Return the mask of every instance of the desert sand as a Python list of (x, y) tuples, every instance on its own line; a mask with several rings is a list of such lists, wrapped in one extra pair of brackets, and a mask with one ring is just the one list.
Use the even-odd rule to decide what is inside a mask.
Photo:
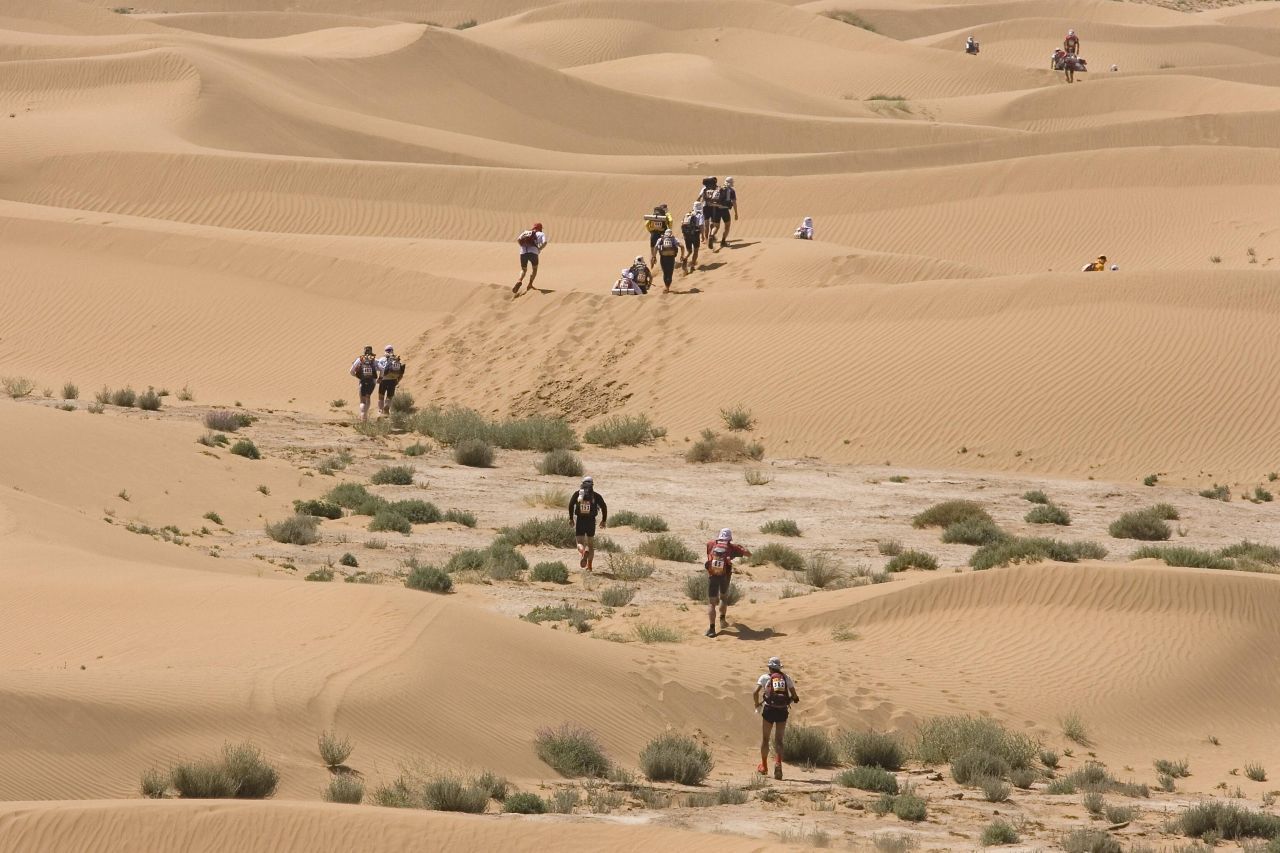
[[(828, 731), (890, 731), (910, 744), (924, 720), (946, 714), (985, 715), (1063, 755), (1060, 776), (1093, 761), (1152, 790), (1110, 834), (1126, 849), (1177, 848), (1179, 811), (1216, 798), (1274, 813), (1274, 782), (1245, 778), (1248, 763), (1280, 771), (1275, 654), (1280, 586), (1276, 573), (1168, 566), (1107, 531), (1118, 515), (1162, 501), (1178, 511), (1170, 544), (1208, 551), (1246, 540), (1280, 546), (1275, 478), (1280, 418), (1280, 12), (1267, 3), (1001, 2), (695, 0), (650, 2), (169, 0), (154, 9), (98, 0), (0, 0), (0, 376), (15, 393), (0, 400), (0, 851), (400, 851), (431, 837), (443, 850), (575, 850), (974, 849), (997, 814), (1020, 828), (1022, 849), (1060, 849), (1078, 828), (1108, 829), (1043, 779), (997, 804), (913, 758), (898, 773), (930, 801), (923, 823), (874, 813), (874, 794), (831, 784), (840, 768), (795, 768), (760, 789), (750, 692), (767, 656), (782, 655), (804, 695), (791, 720)], [(844, 580), (819, 590), (777, 565), (740, 566), (731, 628), (713, 640), (683, 585), (696, 565), (658, 560), (627, 606), (601, 607), (599, 593), (617, 580), (605, 555), (587, 577), (572, 550), (524, 545), (525, 558), (568, 563), (567, 585), (460, 575), (448, 596), (405, 589), (406, 560), (438, 564), (528, 519), (564, 515), (536, 498), (578, 482), (537, 473), (538, 452), (501, 449), (492, 469), (457, 465), (449, 448), (410, 429), (355, 430), (352, 358), (390, 341), (405, 358), (416, 404), (471, 407), (487, 417), (554, 415), (582, 432), (610, 415), (646, 415), (665, 432), (643, 447), (579, 449), (612, 509), (657, 514), (695, 551), (723, 525), (752, 547), (773, 541), (832, 561)], [(574, 814), (468, 815), (326, 803), (315, 737), (328, 728), (352, 738), (351, 767), (372, 791), (406, 773), (499, 774), (527, 793), (583, 792)], [(648, 249), (640, 216), (664, 201), (680, 216), (707, 175), (735, 175), (741, 216), (727, 245), (661, 295), (610, 297), (617, 269)], [(564, 779), (535, 754), (537, 732), (566, 722), (591, 728), (623, 773), (637, 773), (640, 750), (664, 730), (695, 736), (716, 760), (704, 788), (627, 783)], [(400, 463), (414, 468), (414, 484), (370, 489), (475, 513), (474, 528), (450, 521), (373, 535), (363, 515), (323, 521), (315, 545), (278, 544), (263, 532), (303, 501)], [(973, 549), (910, 524), (928, 506), (956, 498), (980, 502), (1007, 533), (1103, 544), (1103, 559), (971, 569)], [(281, 773), (277, 794), (265, 802), (141, 798), (140, 776), (248, 739)], [(684, 452), (731, 405), (750, 409), (763, 460), (692, 465)], [(259, 461), (200, 443), (208, 413), (244, 411)], [(537, 219), (550, 236), (535, 290), (513, 298), (518, 233)], [(1070, 26), (1092, 68), (1069, 86), (1047, 61)], [(160, 411), (92, 404), (99, 387), (164, 390)], [(519, 618), (562, 601), (595, 611), (590, 632)], [(889, 541), (933, 554), (939, 568), (882, 576)], [(1031, 489), (1071, 512), (1070, 527), (1025, 522)], [(1192, 774), (1159, 792), (1154, 759), (1186, 759)], [(697, 807), (691, 795), (750, 786), (747, 803)], [(759, 533), (765, 520), (796, 519), (798, 540)], [(607, 534), (629, 555), (649, 536), (620, 526)], [(641, 643), (637, 624), (673, 629), (677, 642)], [(1074, 714), (1088, 724), (1087, 744), (1067, 740), (1061, 721)], [(1095, 276), (1078, 270), (1100, 253), (1120, 268)], [(803, 216), (815, 218), (815, 241), (790, 239)], [(1197, 494), (1222, 483), (1232, 501)]]

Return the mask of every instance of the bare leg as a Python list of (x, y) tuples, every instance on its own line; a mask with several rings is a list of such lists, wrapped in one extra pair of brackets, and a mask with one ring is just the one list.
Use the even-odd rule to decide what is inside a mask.
[(362, 395), (360, 398), (360, 404), (359, 409), (362, 421), (368, 421), (368, 412), (371, 402), (371, 395)]
[(709, 623), (713, 629), (715, 625), (717, 602), (718, 604), (719, 598), (717, 597), (713, 597), (709, 599)]
[(783, 747), (785, 731), (787, 724), (785, 720), (776, 724), (774, 729), (775, 751), (775, 778), (781, 778), (781, 766), (783, 759)]
[[(527, 290), (531, 291), (534, 287), (534, 282), (537, 276), (539, 267), (537, 264), (532, 264), (528, 286)], [(522, 279), (523, 277), (523, 270), (522, 272)]]
[(585, 546), (584, 547), (584, 556), (586, 560), (586, 570), (589, 572), (593, 570), (594, 545), (594, 541), (593, 537), (587, 537)]
[(769, 748), (770, 732), (771, 728), (774, 724), (768, 721), (762, 719), (762, 734), (760, 750), (761, 758), (759, 767), (762, 773), (767, 769), (767, 765), (769, 754)]

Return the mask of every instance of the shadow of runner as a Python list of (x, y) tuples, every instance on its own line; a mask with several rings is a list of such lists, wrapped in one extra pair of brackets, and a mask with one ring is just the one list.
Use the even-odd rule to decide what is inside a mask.
[(753, 641), (762, 641), (787, 636), (786, 634), (778, 632), (771, 628), (754, 629), (743, 623), (734, 621), (729, 629), (721, 631), (721, 635), (728, 633), (740, 640)]

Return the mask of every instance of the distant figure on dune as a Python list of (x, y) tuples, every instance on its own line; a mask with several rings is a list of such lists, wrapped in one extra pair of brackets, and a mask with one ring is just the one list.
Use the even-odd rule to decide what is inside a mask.
[(766, 774), (769, 752), (770, 729), (774, 729), (775, 763), (773, 775), (775, 779), (782, 780), (783, 746), (790, 704), (800, 702), (792, 677), (783, 672), (781, 659), (777, 657), (770, 657), (767, 663), (767, 671), (758, 680), (753, 695), (753, 704), (762, 714), (761, 760), (756, 771), (762, 775)]
[(378, 386), (378, 407), (381, 414), (389, 414), (391, 404), (398, 383), (403, 377), (405, 370), (405, 364), (395, 352), (392, 344), (387, 344), (384, 349), (384, 356), (378, 360), (379, 381)]
[(634, 261), (629, 269), (633, 275), (634, 280), (639, 289), (642, 294), (647, 293), (652, 284), (652, 274), (650, 268), (645, 262), (642, 256), (636, 256)]
[(531, 270), (528, 285), (528, 290), (532, 290), (538, 271), (540, 251), (547, 245), (547, 239), (541, 222), (535, 222), (530, 229), (523, 232), (519, 235), (517, 242), (520, 248), (520, 258), (521, 273), (520, 278), (513, 287), (512, 292), (518, 295), (523, 284), (526, 272)]
[(378, 362), (374, 354), (372, 345), (365, 347), (363, 352), (353, 363), (349, 371), (350, 375), (357, 378), (359, 383), (359, 409), (362, 421), (367, 421), (371, 397), (375, 387), (380, 377)]
[(619, 279), (615, 283), (611, 290), (612, 295), (644, 295), (645, 291), (640, 288), (636, 281), (634, 271), (629, 267), (621, 270)]
[(1073, 83), (1075, 73), (1088, 71), (1086, 60), (1080, 56), (1069, 54), (1062, 48), (1057, 48), (1051, 55), (1051, 69), (1065, 71), (1065, 75), (1067, 83)]
[(726, 177), (724, 184), (718, 189), (714, 198), (718, 217), (723, 226), (723, 230), (720, 243), (722, 247), (727, 244), (730, 230), (731, 216), (736, 220), (738, 213), (736, 192), (733, 177)]
[(669, 293), (673, 278), (675, 265), (678, 256), (681, 260), (682, 266), (686, 268), (687, 253), (684, 247), (671, 229), (667, 229), (655, 245), (662, 271), (664, 283), (664, 293)]
[(656, 261), (656, 245), (666, 231), (672, 227), (672, 220), (668, 212), (668, 205), (664, 203), (656, 206), (652, 213), (644, 216), (646, 230), (648, 233), (651, 252), (649, 266), (652, 267)]
[(698, 253), (705, 225), (703, 212), (704, 206), (702, 201), (696, 201), (692, 210), (683, 217), (681, 228), (681, 233), (685, 242), (687, 255), (682, 267), (686, 275), (697, 265)]
[(708, 597), (710, 625), (706, 637), (714, 638), (717, 634), (716, 627), (717, 604), (719, 608), (719, 623), (721, 629), (727, 628), (727, 595), (732, 581), (733, 567), (733, 560), (739, 557), (750, 557), (750, 551), (732, 543), (732, 531), (728, 527), (720, 530), (716, 539), (706, 543), (707, 559), (703, 565), (708, 574)]
[(600, 527), (607, 527), (607, 506), (603, 497), (594, 490), (593, 478), (588, 476), (583, 479), (580, 489), (571, 496), (568, 507), (570, 523), (574, 525), (577, 547), (580, 554), (580, 566), (590, 573), (593, 569), (594, 541), (596, 530), (596, 516), (600, 515)]
[(965, 42), (965, 52), (970, 55), (977, 55), (980, 51), (979, 43), (978, 43), (971, 34)]
[(813, 221), (811, 217), (804, 217), (802, 223), (795, 231), (794, 235), (796, 239), (810, 240), (814, 239), (814, 232)]
[(1066, 53), (1073, 56), (1079, 55), (1080, 49), (1080, 41), (1073, 28), (1069, 29), (1063, 43), (1063, 48)]
[(1093, 261), (1087, 264), (1082, 267), (1082, 272), (1102, 271), (1106, 270), (1107, 258), (1105, 255), (1100, 255)]
[(718, 226), (718, 219), (713, 216), (712, 206), (719, 179), (714, 176), (708, 176), (702, 180), (702, 189), (696, 201), (702, 205), (701, 209), (704, 219), (704, 223), (702, 235), (703, 242), (707, 243), (709, 248), (712, 248), (712, 240)]

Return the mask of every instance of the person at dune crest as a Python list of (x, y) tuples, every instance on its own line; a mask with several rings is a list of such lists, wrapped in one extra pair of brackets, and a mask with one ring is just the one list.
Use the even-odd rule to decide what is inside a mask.
[(814, 239), (814, 232), (813, 221), (811, 217), (804, 217), (802, 223), (795, 231), (794, 235), (796, 239), (810, 240)]
[(568, 507), (570, 523), (574, 525), (577, 548), (580, 555), (580, 567), (589, 572), (593, 571), (594, 541), (596, 530), (596, 516), (600, 517), (599, 527), (607, 527), (607, 505), (603, 497), (594, 490), (593, 478), (588, 476), (583, 479), (580, 489), (571, 495)]
[(519, 294), (526, 272), (529, 272), (528, 290), (532, 290), (538, 272), (540, 252), (547, 245), (547, 237), (543, 230), (543, 223), (535, 222), (531, 228), (521, 233), (517, 239), (520, 250), (520, 256), (521, 276), (512, 289), (513, 294)]
[(652, 213), (644, 216), (646, 230), (648, 234), (651, 253), (649, 264), (650, 268), (655, 264), (657, 254), (656, 245), (666, 231), (672, 227), (672, 219), (668, 212), (668, 206), (666, 203), (655, 206)]
[(767, 771), (771, 729), (773, 729), (775, 752), (774, 779), (782, 780), (783, 746), (790, 704), (800, 702), (794, 682), (783, 670), (780, 658), (771, 656), (767, 663), (767, 671), (758, 679), (753, 695), (753, 704), (762, 714), (762, 735), (760, 751), (761, 759), (756, 771), (762, 775)]
[(350, 375), (358, 379), (359, 410), (362, 421), (367, 421), (371, 397), (380, 377), (379, 365), (371, 345), (365, 347), (363, 352), (353, 363), (349, 371)]
[(1107, 257), (1104, 255), (1099, 255), (1095, 260), (1083, 266), (1081, 271), (1085, 272), (1102, 271), (1106, 270), (1107, 264)]
[(681, 231), (686, 247), (686, 258), (682, 265), (683, 271), (686, 275), (696, 267), (702, 235), (705, 227), (703, 210), (704, 206), (702, 201), (696, 201), (690, 211), (682, 218)]
[(678, 256), (681, 260), (682, 266), (687, 269), (687, 253), (685, 248), (675, 236), (671, 229), (667, 229), (655, 245), (655, 249), (658, 255), (664, 282), (664, 293), (669, 293), (673, 278), (675, 265)]
[(718, 219), (713, 212), (713, 199), (717, 190), (718, 178), (714, 176), (707, 176), (702, 181), (702, 188), (694, 204), (700, 204), (703, 217), (702, 241), (711, 249), (713, 240), (718, 227)]
[(965, 42), (965, 52), (970, 55), (976, 55), (980, 52), (980, 48), (979, 44), (971, 34)]
[(738, 209), (736, 191), (733, 177), (725, 177), (724, 185), (719, 188), (717, 199), (719, 221), (724, 225), (720, 243), (722, 247), (727, 245), (729, 236), (731, 219), (736, 220), (738, 216)]
[(394, 352), (394, 348), (391, 344), (387, 344), (384, 349), (384, 356), (378, 359), (377, 364), (379, 373), (378, 390), (378, 408), (380, 413), (384, 415), (389, 414), (392, 400), (398, 383), (403, 377), (405, 370), (405, 362)]
[(717, 635), (716, 626), (717, 605), (719, 609), (719, 623), (721, 629), (727, 628), (727, 599), (733, 572), (733, 560), (739, 557), (750, 557), (750, 550), (733, 544), (731, 528), (720, 529), (717, 539), (706, 542), (707, 559), (703, 565), (708, 574), (708, 612), (710, 624), (705, 636), (713, 638)]
[(1079, 54), (1080, 46), (1080, 41), (1073, 28), (1069, 29), (1063, 43), (1063, 48), (1068, 55), (1074, 56)]

